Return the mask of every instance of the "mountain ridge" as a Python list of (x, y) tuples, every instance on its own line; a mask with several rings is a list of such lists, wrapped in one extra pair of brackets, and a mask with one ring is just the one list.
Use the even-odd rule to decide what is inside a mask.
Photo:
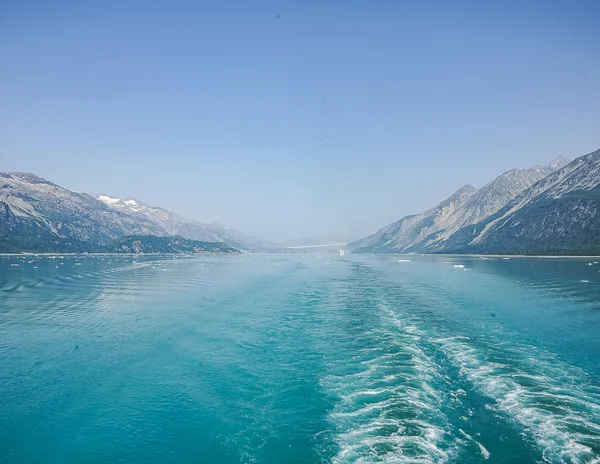
[(174, 212), (161, 207), (152, 206), (134, 197), (120, 198), (103, 193), (95, 197), (109, 207), (135, 216), (144, 218), (154, 223), (157, 227), (161, 228), (166, 235), (181, 236), (188, 239), (209, 242), (223, 242), (240, 249), (247, 251), (258, 251), (274, 249), (278, 246), (266, 240), (254, 236), (248, 235), (217, 223), (203, 223), (183, 217)]
[[(349, 244), (348, 248), (355, 253), (429, 253), (452, 252), (488, 252), (486, 251), (502, 252), (502, 246), (478, 246), (477, 242), (471, 243), (475, 238), (486, 233), (483, 229), (483, 225), (497, 217), (499, 211), (503, 210), (535, 185), (544, 185), (544, 179), (562, 178), (564, 172), (568, 172), (599, 151), (578, 158), (572, 162), (562, 156), (556, 157), (545, 165), (535, 165), (525, 169), (513, 169), (506, 171), (481, 188), (472, 193), (453, 213), (442, 220), (430, 221), (435, 227), (422, 228), (421, 232), (431, 232), (420, 241), (407, 239), (403, 230), (393, 226), (412, 219), (415, 215), (408, 216), (381, 229), (373, 235)], [(558, 195), (565, 186), (555, 182), (552, 187)], [(427, 216), (445, 202), (441, 202), (437, 207), (415, 216)], [(595, 186), (594, 181), (587, 178), (588, 186)], [(593, 171), (591, 177), (595, 179), (597, 175)], [(508, 237), (503, 242), (508, 247)], [(555, 210), (555, 215), (561, 216)], [(585, 169), (590, 170), (589, 164)], [(445, 201), (452, 199), (455, 194)]]
[(471, 239), (466, 243), (460, 244), (464, 237), (458, 237), (447, 245), (447, 251), (469, 250), (473, 252), (494, 252), (500, 250), (512, 253), (529, 253), (533, 252), (554, 253), (600, 253), (600, 149), (580, 157), (531, 186), (507, 205), (495, 215), (478, 224), (476, 228), (462, 232)]
[(440, 222), (442, 222), (473, 194), (477, 191), (472, 185), (464, 185), (449, 197), (438, 204), (422, 213), (407, 216), (380, 229), (374, 234), (366, 238), (347, 244), (348, 249), (365, 253), (379, 249), (391, 252), (395, 252), (413, 245), (429, 235), (433, 229), (437, 229)]
[[(162, 208), (152, 207), (135, 200), (126, 199), (122, 206), (129, 207), (115, 207), (89, 194), (72, 191), (31, 173), (0, 171), (0, 251), (45, 251), (87, 251), (106, 246), (123, 237), (134, 235), (159, 237), (186, 234), (190, 240), (199, 239), (204, 242), (225, 242), (236, 248), (251, 249), (261, 240), (221, 226), (207, 225), (184, 219), (174, 213)], [(178, 228), (168, 227), (178, 222)]]
[[(544, 165), (535, 165), (525, 169), (509, 169), (479, 189), (467, 184), (433, 207), (421, 213), (406, 216), (381, 228), (374, 234), (347, 244), (343, 248), (356, 253), (595, 253), (600, 252), (600, 149), (570, 161), (561, 155)], [(161, 207), (152, 206), (134, 197), (119, 198), (104, 194), (95, 196), (69, 190), (35, 174), (24, 172), (0, 172), (0, 252), (36, 251), (47, 252), (90, 251), (106, 249), (126, 237), (150, 237), (145, 242), (169, 246), (173, 242), (159, 237), (179, 237), (183, 240), (223, 244), (246, 251), (280, 251), (323, 247), (322, 238), (308, 237), (278, 244), (250, 236), (218, 224), (208, 224), (188, 219)]]

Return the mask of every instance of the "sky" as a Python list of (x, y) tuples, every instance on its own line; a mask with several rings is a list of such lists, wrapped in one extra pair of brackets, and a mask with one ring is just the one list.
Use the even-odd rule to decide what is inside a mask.
[(215, 222), (272, 240), (286, 240), (308, 236), (328, 236), (345, 240), (362, 237), (391, 222), (435, 205), (466, 183), (479, 188), (506, 170), (547, 162), (559, 154), (573, 158), (600, 148), (600, 1), (435, 2), (423, 1), (297, 1), (273, 2), (0, 0), (0, 171), (30, 171), (72, 190), (133, 197), (203, 222)]

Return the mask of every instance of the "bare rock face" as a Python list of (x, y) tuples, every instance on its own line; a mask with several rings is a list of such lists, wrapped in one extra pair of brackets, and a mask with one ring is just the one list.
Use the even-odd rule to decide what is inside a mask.
[(276, 245), (256, 237), (247, 235), (219, 224), (206, 224), (182, 217), (173, 212), (160, 207), (151, 206), (138, 199), (131, 197), (123, 199), (103, 194), (96, 198), (105, 203), (108, 207), (144, 221), (149, 221), (163, 231), (163, 235), (180, 236), (188, 239), (209, 242), (222, 242), (243, 250), (261, 251), (276, 247)]
[(476, 191), (474, 187), (465, 185), (450, 197), (439, 204), (435, 207), (417, 215), (407, 216), (381, 229), (369, 237), (348, 244), (347, 248), (359, 253), (400, 253), (420, 242), (434, 232), (444, 229), (446, 225), (450, 223), (453, 217)]
[(164, 235), (163, 231), (150, 221), (137, 219), (121, 212), (110, 209), (103, 203), (89, 195), (71, 191), (32, 174), (26, 173), (10, 173), (0, 172), (0, 203), (3, 211), (0, 226), (0, 251), (51, 251), (55, 248), (67, 251), (76, 251), (79, 244), (88, 242), (98, 246), (103, 246), (122, 236), (135, 234)]
[(348, 245), (357, 253), (443, 253), (558, 253), (591, 254), (600, 252), (600, 149), (571, 162), (563, 157), (557, 157), (548, 164), (520, 170), (514, 169), (504, 173), (479, 190), (466, 186), (436, 207), (418, 215), (409, 216), (381, 229), (371, 236)]
[(447, 251), (467, 250), (470, 252), (548, 254), (600, 254), (600, 149), (587, 155), (580, 157), (563, 167), (555, 171), (526, 190), (494, 215), (479, 223), (471, 230), (464, 231), (461, 235), (447, 244)]
[(118, 239), (129, 236), (152, 236), (161, 237), (178, 235), (191, 240), (226, 243), (240, 249), (257, 249), (269, 243), (216, 224), (204, 224), (183, 218), (172, 212), (158, 207), (152, 207), (134, 198), (121, 199), (103, 195), (96, 197), (66, 189), (31, 173), (14, 173), (0, 172), (0, 252), (38, 251), (42, 252), (59, 251), (101, 251)]

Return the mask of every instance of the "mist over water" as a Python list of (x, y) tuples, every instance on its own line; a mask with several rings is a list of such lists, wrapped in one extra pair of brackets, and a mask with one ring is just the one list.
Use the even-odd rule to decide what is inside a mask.
[(200, 462), (465, 463), (598, 462), (600, 451), (600, 266), (594, 259), (415, 257), (404, 263), (392, 256), (245, 255), (240, 256), (177, 258), (110, 256), (71, 257), (0, 256), (0, 461), (13, 463), (114, 462)]

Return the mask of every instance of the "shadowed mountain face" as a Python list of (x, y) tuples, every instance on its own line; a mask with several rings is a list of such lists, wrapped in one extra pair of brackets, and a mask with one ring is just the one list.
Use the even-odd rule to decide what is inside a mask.
[(587, 155), (580, 157), (533, 185), (495, 214), (472, 227), (462, 230), (447, 242), (443, 250), (451, 252), (512, 253), (534, 254), (538, 253), (567, 254), (598, 254), (600, 250), (600, 149)]
[[(463, 188), (435, 208), (415, 216), (409, 216), (380, 230), (376, 234), (348, 245), (356, 253), (461, 252), (513, 252), (531, 247), (532, 251), (540, 248), (532, 243), (542, 238), (548, 241), (551, 235), (564, 236), (580, 228), (573, 245), (578, 250), (582, 242), (589, 242), (594, 249), (593, 240), (585, 236), (594, 233), (595, 205), (589, 194), (598, 184), (598, 176), (593, 163), (598, 151), (570, 163), (565, 157), (557, 157), (547, 165), (532, 167), (528, 169), (507, 171), (479, 190)], [(552, 184), (557, 192), (571, 191), (574, 185), (585, 185), (589, 187), (584, 199), (579, 198), (577, 205), (562, 201), (563, 205), (559, 206), (555, 195), (552, 208), (548, 209), (548, 203), (539, 203), (537, 209), (530, 208), (514, 216), (513, 227), (500, 231), (501, 226), (494, 221), (493, 231), (483, 230), (486, 224), (507, 209), (513, 213), (525, 204), (521, 197), (536, 197), (547, 183)], [(570, 177), (562, 180), (575, 166), (579, 166), (576, 181)], [(575, 208), (581, 215), (576, 217), (568, 213), (567, 208)], [(547, 251), (562, 248), (564, 239)], [(528, 222), (527, 229), (520, 230), (516, 225)], [(564, 222), (574, 220), (577, 224), (573, 229)], [(536, 227), (543, 228), (545, 232), (535, 232)], [(518, 247), (516, 236), (522, 242)], [(455, 207), (447, 208), (448, 203)], [(512, 206), (517, 201), (519, 206)]]
[(532, 185), (553, 172), (556, 168), (550, 167), (554, 165), (558, 167), (559, 163), (554, 160), (550, 164), (543, 166), (534, 166), (528, 169), (515, 169), (507, 171), (474, 193), (456, 213), (451, 219), (448, 226), (419, 243), (411, 251), (431, 252), (438, 251), (444, 247), (444, 243), (455, 233), (462, 228), (480, 222), (498, 211)]

